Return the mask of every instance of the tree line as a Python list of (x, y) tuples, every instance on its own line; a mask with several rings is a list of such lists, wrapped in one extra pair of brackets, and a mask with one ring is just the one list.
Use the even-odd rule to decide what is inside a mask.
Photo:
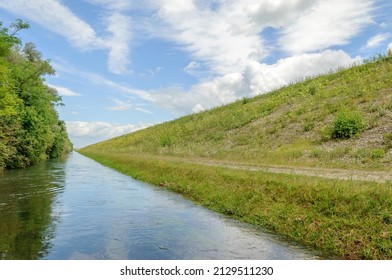
[(7, 28), (0, 21), (0, 171), (9, 168), (18, 168), (25, 167), (45, 159), (58, 157), (72, 150), (72, 144), (69, 140), (64, 121), (60, 120), (55, 107), (63, 105), (61, 98), (55, 89), (48, 86), (45, 82), (45, 76), (56, 73), (48, 61), (42, 58), (42, 54), (38, 51), (33, 43), (22, 43), (21, 39), (17, 37), (17, 33), (23, 29), (29, 29), (29, 24), (18, 19)]

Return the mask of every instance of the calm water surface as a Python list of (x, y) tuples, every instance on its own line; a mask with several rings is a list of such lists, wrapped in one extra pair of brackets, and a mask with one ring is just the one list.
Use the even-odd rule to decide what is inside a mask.
[(316, 254), (283, 241), (273, 235), (268, 234), (259, 229), (210, 211), (187, 200), (175, 193), (136, 180), (103, 166), (96, 162), (74, 152), (65, 159), (46, 162), (23, 170), (11, 170), (0, 176), (0, 259), (308, 259), (317, 258)]

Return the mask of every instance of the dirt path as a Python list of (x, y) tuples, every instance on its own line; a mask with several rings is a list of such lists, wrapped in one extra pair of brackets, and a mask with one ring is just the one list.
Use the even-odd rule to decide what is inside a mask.
[(322, 168), (302, 167), (267, 166), (253, 165), (248, 165), (236, 163), (203, 159), (191, 159), (175, 158), (175, 160), (179, 160), (185, 162), (209, 166), (223, 167), (235, 169), (267, 172), (271, 173), (290, 174), (299, 175), (312, 176), (335, 179), (346, 180), (375, 181), (374, 182), (384, 183), (390, 181), (392, 182), (392, 172), (382, 171), (351, 170)]

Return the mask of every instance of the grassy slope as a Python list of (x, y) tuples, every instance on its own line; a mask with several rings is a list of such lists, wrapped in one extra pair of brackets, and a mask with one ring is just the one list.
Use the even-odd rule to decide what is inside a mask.
[[(383, 259), (392, 259), (392, 183), (379, 184), (367, 182), (344, 181), (228, 169), (216, 167), (208, 167), (176, 161), (174, 157), (198, 158), (202, 157), (256, 164), (278, 164), (391, 170), (391, 144), (385, 136), (392, 131), (392, 58), (384, 58), (378, 61), (307, 81), (281, 89), (269, 94), (238, 102), (202, 113), (189, 116), (84, 148), (82, 153), (136, 178), (172, 189), (212, 209), (269, 229), (274, 232), (338, 258), (356, 259), (360, 258)], [(330, 140), (328, 132), (337, 113), (343, 110), (357, 111), (366, 119), (366, 128), (364, 132), (350, 140)]]
[[(296, 165), (378, 169), (392, 170), (392, 144), (384, 141), (385, 135), (392, 132), (392, 58), (384, 59), (310, 80), (281, 89), (271, 93), (235, 103), (198, 114), (188, 116), (98, 144), (94, 148), (131, 153), (192, 157), (203, 157), (250, 163)], [(358, 137), (345, 141), (328, 140), (328, 132), (337, 113), (344, 111), (358, 111), (366, 120), (366, 130)]]

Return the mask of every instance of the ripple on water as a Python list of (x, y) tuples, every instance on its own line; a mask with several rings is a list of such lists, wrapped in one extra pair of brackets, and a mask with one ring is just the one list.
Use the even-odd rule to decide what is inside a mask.
[[(270, 234), (264, 232), (259, 228), (242, 223), (208, 210), (170, 191), (143, 183), (101, 165), (74, 152), (65, 162), (48, 162), (46, 166), (18, 171), (16, 176), (6, 179), (0, 176), (0, 187), (6, 180), (8, 185), (10, 180), (21, 188), (7, 189), (9, 200), (0, 203), (0, 211), (5, 208), (6, 203), (13, 203), (11, 208), (15, 213), (4, 215), (15, 220), (6, 221), (0, 215), (0, 222), (14, 223), (18, 212), (29, 213), (22, 222), (27, 226), (8, 227), (16, 232), (0, 233), (0, 236), (25, 236), (15, 231), (32, 226), (32, 218), (37, 224), (37, 237), (47, 234), (47, 237), (29, 243), (36, 248), (41, 248), (36, 258), (53, 259), (300, 259), (317, 258), (316, 254), (303, 248), (294, 246)], [(18, 198), (23, 199), (23, 203), (17, 202)], [(2, 238), (1, 242), (10, 242)], [(45, 245), (42, 240), (47, 240)]]

